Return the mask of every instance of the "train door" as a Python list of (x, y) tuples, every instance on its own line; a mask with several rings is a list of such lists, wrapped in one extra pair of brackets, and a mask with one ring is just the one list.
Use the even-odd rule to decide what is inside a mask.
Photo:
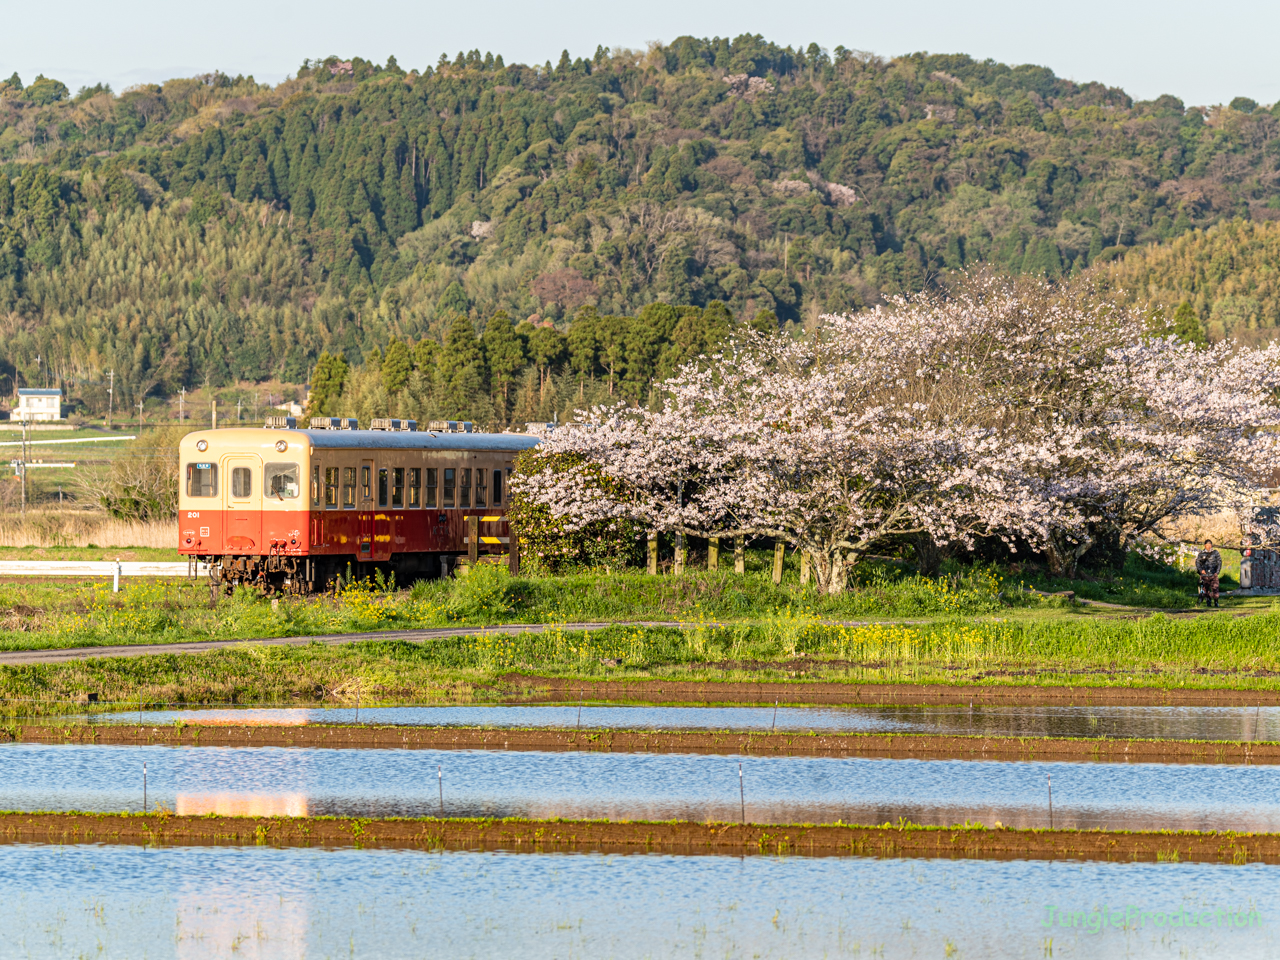
[(374, 473), (374, 464), (372, 460), (362, 460), (359, 475), (358, 495), (359, 499), (359, 548), (358, 559), (363, 560), (372, 560), (374, 513), (375, 509), (373, 495)]
[(379, 467), (376, 474), (376, 505), (373, 522), (373, 543), (372, 558), (381, 562), (390, 558), (392, 546), (392, 520), (390, 498), (392, 477), (390, 468)]
[(242, 455), (224, 458), (223, 463), (224, 476), (225, 549), (229, 554), (257, 554), (265, 552), (261, 549), (262, 537), (262, 518), (260, 492), (257, 488), (262, 475), (260, 458)]

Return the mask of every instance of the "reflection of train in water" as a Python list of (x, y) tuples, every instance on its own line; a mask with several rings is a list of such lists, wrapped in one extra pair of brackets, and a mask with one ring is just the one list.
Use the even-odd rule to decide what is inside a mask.
[(413, 421), (375, 420), (370, 430), (355, 429), (355, 420), (311, 420), (311, 429), (295, 429), (292, 418), (272, 418), (265, 429), (236, 428), (194, 432), (180, 443), (179, 552), (208, 562), (213, 580), (254, 584), (264, 588), (312, 591), (350, 569), (359, 578), (378, 570), (397, 573), (399, 581), (446, 572), (451, 559), (472, 549), (470, 531), (478, 532), (478, 553), (505, 553), (509, 533), (505, 519), (507, 487), (516, 454), (538, 443), (533, 435), (471, 433), (469, 424), (431, 424), (442, 429), (419, 431)]

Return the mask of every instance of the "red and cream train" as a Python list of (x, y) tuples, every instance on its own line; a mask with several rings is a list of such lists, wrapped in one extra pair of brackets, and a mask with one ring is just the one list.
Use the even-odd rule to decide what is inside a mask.
[(441, 430), (418, 431), (412, 421), (374, 420), (372, 430), (354, 429), (355, 420), (311, 420), (311, 429), (295, 429), (291, 418), (268, 421), (268, 429), (234, 428), (190, 433), (180, 443), (179, 552), (209, 563), (211, 578), (224, 584), (245, 583), (271, 590), (313, 591), (349, 569), (358, 578), (379, 570), (396, 573), (399, 581), (445, 573), (452, 559), (468, 552), (469, 517), (477, 517), (479, 553), (505, 553), (509, 532), (505, 517), (509, 479), (517, 454), (539, 443), (535, 435), (470, 433), (469, 424), (446, 423)]

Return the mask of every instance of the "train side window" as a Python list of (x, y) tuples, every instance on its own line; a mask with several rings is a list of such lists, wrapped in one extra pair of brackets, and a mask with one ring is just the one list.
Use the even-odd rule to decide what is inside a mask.
[(426, 484), (425, 507), (430, 508), (437, 508), (437, 468), (426, 468)]
[(442, 507), (447, 508), (451, 508), (455, 506), (455, 498), (456, 470), (452, 468), (446, 468), (444, 471)]
[(368, 500), (372, 499), (371, 476), (371, 467), (365, 465), (361, 467), (361, 482), (363, 499)]
[(471, 506), (470, 498), (471, 486), (471, 468), (464, 468), (460, 470), (459, 495), (459, 507), (466, 508)]
[(500, 506), (502, 503), (503, 489), (503, 476), (500, 468), (493, 470), (493, 497), (492, 502), (493, 506)]
[(338, 503), (338, 491), (340, 484), (340, 468), (326, 468), (325, 473), (325, 505), (326, 509), (332, 509), (337, 507)]
[(392, 473), (392, 490), (391, 505), (394, 507), (404, 507), (404, 488), (405, 472), (404, 468), (393, 468)]
[(252, 494), (252, 471), (246, 467), (237, 467), (232, 469), (232, 497), (239, 499), (249, 499)]
[(297, 463), (267, 463), (264, 470), (264, 486), (267, 497), (282, 501), (286, 499), (297, 499), (300, 495), (300, 473)]
[(356, 496), (356, 468), (352, 467), (345, 467), (343, 475), (344, 480), (343, 491), (343, 506), (346, 508), (354, 508)]
[(317, 506), (321, 503), (321, 467), (318, 465), (314, 465), (312, 475), (311, 491), (312, 503)]
[(388, 506), (388, 468), (380, 468), (378, 472), (378, 502), (379, 506)]
[(409, 468), (408, 473), (408, 506), (414, 508), (420, 506), (421, 468)]
[(485, 507), (487, 503), (486, 490), (486, 471), (480, 467), (475, 470), (475, 507)]
[(217, 482), (217, 465), (212, 463), (188, 463), (186, 472), (187, 488), (187, 496), (192, 497), (212, 497), (218, 494)]

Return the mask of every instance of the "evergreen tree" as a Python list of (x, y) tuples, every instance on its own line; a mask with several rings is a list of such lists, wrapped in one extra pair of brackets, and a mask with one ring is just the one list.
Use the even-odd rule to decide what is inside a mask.
[(567, 353), (567, 342), (565, 336), (553, 327), (547, 326), (535, 328), (529, 339), (529, 353), (539, 373), (540, 392), (545, 393), (546, 382), (550, 379), (551, 367), (560, 361)]
[(448, 419), (474, 419), (478, 410), (488, 411), (489, 404), (479, 404), (484, 379), (483, 356), (480, 342), (468, 317), (462, 313), (455, 313), (436, 366), (437, 394)]
[(413, 367), (412, 357), (408, 346), (399, 340), (392, 340), (387, 348), (386, 354), (381, 363), (381, 373), (383, 385), (388, 395), (396, 394), (405, 387)]
[(495, 394), (495, 401), (500, 403), (505, 414), (510, 382), (515, 375), (525, 364), (526, 360), (520, 339), (516, 337), (513, 324), (505, 311), (499, 311), (489, 319), (482, 338), (485, 360)]
[(327, 352), (322, 352), (317, 360), (311, 376), (311, 384), (307, 412), (308, 416), (334, 416), (349, 372), (349, 366), (343, 358), (332, 356)]
[(773, 311), (765, 310), (760, 310), (750, 322), (749, 326), (757, 332), (767, 336), (777, 333), (778, 329), (778, 319), (776, 315)]
[(1183, 300), (1176, 309), (1173, 320), (1173, 334), (1185, 342), (1199, 346), (1204, 346), (1208, 343), (1203, 326), (1192, 305), (1189, 301)]
[(447, 288), (437, 303), (437, 312), (442, 316), (448, 316), (452, 314), (466, 315), (470, 308), (470, 302), (460, 283), (453, 281)]
[(439, 344), (432, 339), (424, 338), (415, 345), (413, 353), (415, 369), (425, 374), (434, 373), (437, 357), (439, 353)]

